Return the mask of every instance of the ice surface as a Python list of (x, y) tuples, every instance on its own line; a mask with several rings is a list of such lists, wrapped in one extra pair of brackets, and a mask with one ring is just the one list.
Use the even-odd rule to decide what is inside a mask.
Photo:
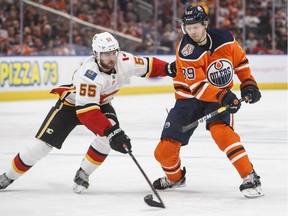
[[(248, 216), (252, 215), (267, 216), (287, 216), (287, 91), (283, 90), (267, 91), (262, 91), (262, 100), (254, 105), (244, 104), (235, 117), (236, 130), (240, 135), (244, 146), (247, 151), (257, 173), (261, 176), (262, 188), (265, 193), (265, 197), (254, 199), (248, 199), (243, 197), (238, 188), (242, 181), (229, 161), (214, 143), (203, 124), (198, 127), (188, 146), (181, 149), (182, 164), (186, 166), (187, 174), (187, 186), (179, 189), (159, 192), (167, 208), (161, 209), (147, 206), (143, 200), (147, 194), (152, 194), (150, 187), (130, 157), (113, 151), (101, 167), (90, 176), (90, 187), (84, 194), (80, 195), (72, 193), (73, 178), (94, 135), (82, 126), (77, 127), (66, 140), (61, 150), (54, 150), (5, 190), (0, 191), (0, 216), (7, 216), (81, 216), (101, 216), (135, 216), (140, 215), (159, 216), (163, 215), (168, 216)], [(172, 108), (174, 103), (174, 95), (168, 94), (135, 95), (131, 96), (116, 96), (113, 103), (119, 118), (121, 126), (132, 139), (133, 153), (151, 181), (163, 176), (163, 172), (153, 156), (154, 149), (157, 144), (166, 115), (166, 109)], [(4, 172), (6, 167), (25, 144), (34, 141), (34, 136), (47, 113), (56, 100), (38, 100), (40, 101), (0, 102), (0, 173)]]

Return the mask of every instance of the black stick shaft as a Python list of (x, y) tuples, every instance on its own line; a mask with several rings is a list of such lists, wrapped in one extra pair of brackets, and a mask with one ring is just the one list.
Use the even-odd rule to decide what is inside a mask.
[[(181, 126), (177, 123), (172, 121), (172, 124), (179, 130), (184, 133), (197, 126), (198, 124), (208, 120), (217, 115), (223, 112), (229, 108), (228, 104), (227, 106), (220, 107), (220, 108), (212, 112), (197, 120), (185, 126)], [(247, 101), (249, 100), (250, 96), (247, 96), (244, 98), (239, 99), (240, 102)]]
[(144, 171), (132, 153), (129, 149), (125, 147), (125, 149), (135, 163), (145, 178), (153, 192), (156, 196), (160, 202), (163, 206), (165, 209), (165, 206), (160, 196), (154, 187)]

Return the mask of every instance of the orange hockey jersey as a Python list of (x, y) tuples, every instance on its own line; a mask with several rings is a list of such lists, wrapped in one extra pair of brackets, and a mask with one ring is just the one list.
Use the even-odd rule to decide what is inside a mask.
[(233, 78), (235, 73), (241, 82), (249, 78), (254, 80), (250, 70), (249, 63), (244, 50), (240, 47), (238, 43), (228, 30), (218, 29), (212, 29), (207, 31), (208, 42), (204, 46), (200, 46), (191, 39), (188, 34), (184, 35), (177, 48), (176, 57), (177, 75), (173, 80), (176, 99), (181, 99), (196, 98), (203, 101), (212, 102), (218, 102), (216, 95), (224, 88), (233, 88)]

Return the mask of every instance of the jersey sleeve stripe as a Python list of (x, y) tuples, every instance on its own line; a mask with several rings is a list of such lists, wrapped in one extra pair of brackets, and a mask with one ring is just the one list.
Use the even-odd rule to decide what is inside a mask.
[(248, 59), (244, 57), (244, 60), (243, 61), (239, 63), (239, 65), (248, 63), (250, 61)]
[(200, 97), (202, 96), (209, 85), (208, 83), (205, 83), (201, 90), (197, 95), (196, 98), (198, 99), (202, 98)]
[(184, 98), (195, 98), (191, 93), (189, 94), (184, 93), (180, 91), (175, 91), (177, 90), (173, 91), (180, 96)]
[(191, 93), (190, 89), (183, 86), (174, 86), (174, 89), (177, 90), (181, 90), (188, 93)]
[(178, 81), (173, 81), (173, 84), (179, 84), (180, 85), (189, 87), (189, 85), (187, 83)]
[(140, 77), (150, 77), (151, 71), (152, 73), (153, 58), (144, 57), (147, 61), (147, 70), (145, 74)]
[(99, 105), (93, 104), (95, 105), (88, 104), (84, 106), (76, 106), (76, 113), (79, 114), (85, 113), (90, 111), (93, 110), (98, 110), (100, 109)]
[(75, 92), (75, 87), (71, 84), (67, 85), (62, 85), (59, 87), (55, 88), (50, 91), (50, 93), (54, 94), (58, 94), (60, 99), (61, 100), (62, 100), (68, 96), (71, 92)]
[(199, 84), (203, 82), (207, 82), (206, 78), (205, 80), (202, 80), (191, 85), (190, 88), (191, 91), (196, 88)]
[(233, 70), (238, 71), (239, 71), (245, 68), (249, 68), (249, 64), (244, 65), (239, 67), (237, 67)]
[(195, 87), (194, 86), (196, 85), (192, 85), (190, 88), (191, 90), (195, 89), (194, 90), (192, 93), (193, 95), (197, 94), (198, 91), (204, 86), (206, 82), (204, 81), (203, 81), (199, 84), (198, 82), (197, 85), (199, 86)]

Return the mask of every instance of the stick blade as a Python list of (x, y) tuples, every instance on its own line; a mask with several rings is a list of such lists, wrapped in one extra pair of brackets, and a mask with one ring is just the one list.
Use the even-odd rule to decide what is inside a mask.
[(151, 194), (149, 194), (145, 196), (144, 199), (145, 203), (150, 206), (154, 207), (165, 208), (164, 204), (162, 202), (158, 202), (153, 200), (153, 195)]

